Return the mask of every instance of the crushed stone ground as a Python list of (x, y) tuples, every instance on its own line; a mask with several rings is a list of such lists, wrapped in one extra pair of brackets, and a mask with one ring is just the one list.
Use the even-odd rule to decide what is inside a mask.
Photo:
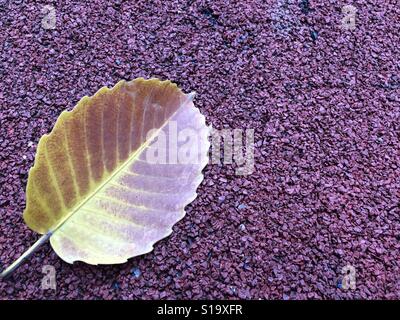
[[(199, 1), (58, 1), (55, 5), (56, 29), (44, 29), (42, 20), (48, 11), (41, 11), (46, 1), (0, 0), (0, 261), (2, 268), (8, 265), (37, 240), (38, 235), (28, 229), (22, 219), (28, 170), (32, 166), (39, 137), (50, 131), (60, 113), (73, 107), (82, 96), (91, 95), (104, 85), (112, 86), (119, 80), (139, 77), (169, 79), (179, 84), (186, 92), (197, 91), (195, 102), (214, 128), (255, 129), (255, 172), (248, 176), (235, 176), (235, 165), (208, 165), (204, 171), (205, 179), (198, 191), (198, 197), (187, 209), (187, 216), (175, 226), (173, 234), (156, 245), (153, 252), (129, 260), (126, 264), (113, 266), (70, 265), (60, 260), (48, 243), (6, 281), (0, 281), (0, 299), (295, 299), (355, 299), (400, 299), (400, 145), (399, 8), (396, 1), (350, 1), (357, 10), (355, 30), (341, 29), (343, 1), (268, 0), (229, 1), (225, 0)], [(56, 268), (57, 290), (41, 290), (42, 265), (52, 265)], [(352, 265), (356, 270), (356, 290), (345, 290), (339, 286), (342, 267)]]

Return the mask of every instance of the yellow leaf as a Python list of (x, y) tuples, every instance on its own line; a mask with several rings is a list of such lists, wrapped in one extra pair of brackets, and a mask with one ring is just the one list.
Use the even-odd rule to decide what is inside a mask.
[[(124, 263), (128, 258), (150, 252), (155, 242), (169, 235), (172, 231), (172, 226), (185, 215), (184, 207), (195, 199), (197, 187), (203, 179), (202, 170), (208, 161), (208, 129), (204, 118), (193, 104), (191, 95), (184, 94), (173, 82), (155, 79), (145, 80), (140, 78), (129, 82), (121, 81), (111, 89), (104, 87), (91, 97), (83, 97), (71, 112), (64, 111), (58, 119), (51, 133), (42, 137), (39, 142), (35, 162), (29, 173), (26, 196), (27, 202), (24, 218), (27, 225), (36, 232), (49, 235), (51, 244), (56, 253), (65, 261), (71, 263), (78, 260), (91, 264), (105, 264)], [(173, 136), (177, 133), (190, 129), (197, 134), (197, 141), (189, 143)], [(196, 161), (174, 161), (174, 154), (181, 149), (191, 151)], [(150, 161), (147, 154), (159, 156), (165, 153), (170, 157), (166, 163)], [(162, 140), (166, 143), (166, 147), (154, 148)]]

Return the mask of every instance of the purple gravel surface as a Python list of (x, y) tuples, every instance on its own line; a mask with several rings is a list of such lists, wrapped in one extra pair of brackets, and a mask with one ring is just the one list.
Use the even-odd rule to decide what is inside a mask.
[[(179, 299), (218, 298), (239, 299), (369, 298), (400, 299), (400, 167), (400, 64), (399, 47), (400, 9), (396, 1), (350, 1), (357, 9), (356, 30), (348, 31), (340, 29), (343, 1), (268, 0), (156, 1), (57, 1), (55, 5), (57, 22), (54, 30), (42, 29), (43, 7), (48, 1), (0, 0), (0, 260), (2, 268), (11, 263), (37, 239), (38, 235), (28, 229), (22, 219), (28, 170), (32, 166), (39, 137), (50, 131), (61, 111), (72, 108), (82, 96), (94, 94), (101, 86), (114, 84), (120, 79), (131, 79), (142, 76), (173, 80), (187, 92), (197, 91), (196, 104), (214, 128), (253, 128), (255, 132), (255, 172), (248, 176), (235, 176), (235, 165), (208, 165), (205, 170), (205, 179), (198, 191), (199, 196), (187, 209), (187, 216), (175, 226), (173, 234), (157, 244), (152, 253), (130, 259), (126, 264), (113, 266), (92, 266), (82, 263), (68, 264), (59, 259), (47, 243), (6, 281), (0, 281), (0, 299)], [(344, 290), (337, 286), (342, 267), (348, 264), (356, 268), (356, 290)], [(57, 290), (41, 290), (42, 265), (53, 265), (57, 272)]]

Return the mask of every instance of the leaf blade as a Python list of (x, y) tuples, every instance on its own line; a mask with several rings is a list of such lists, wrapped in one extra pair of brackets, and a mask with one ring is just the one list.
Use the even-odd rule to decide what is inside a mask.
[[(120, 82), (112, 89), (102, 89), (92, 98), (83, 98), (72, 112), (63, 113), (49, 136), (53, 139), (52, 163), (57, 169), (54, 177), (49, 174), (47, 181), (53, 178), (53, 184), (60, 188), (51, 193), (54, 197), (60, 193), (63, 197), (63, 205), (56, 217), (47, 216), (48, 221), (40, 216), (41, 210), (29, 211), (30, 207), (38, 200), (34, 197), (28, 197), (29, 191), (37, 197), (37, 192), (29, 181), (36, 181), (32, 173), (33, 179), (28, 179), (27, 208), (24, 214), (25, 222), (34, 230), (43, 233), (53, 229), (53, 235), (50, 239), (53, 248), (59, 256), (69, 263), (78, 260), (93, 264), (106, 263), (121, 263), (130, 257), (150, 251), (155, 242), (170, 234), (173, 224), (184, 216), (184, 206), (191, 202), (196, 196), (195, 190), (202, 180), (201, 172), (208, 160), (207, 154), (209, 146), (207, 138), (208, 130), (204, 118), (177, 86), (167, 81), (137, 79), (130, 83)], [(145, 141), (143, 132), (155, 127), (161, 132), (168, 121), (178, 114), (192, 114), (192, 125), (205, 130), (202, 136), (202, 162), (189, 169), (181, 167), (181, 172), (193, 171), (191, 191), (186, 199), (170, 212), (164, 208), (158, 209), (171, 219), (165, 226), (138, 231), (139, 222), (131, 220), (113, 236), (117, 239), (119, 234), (131, 233), (131, 238), (115, 241), (107, 240), (107, 232), (112, 232), (111, 226), (120, 225), (122, 219), (117, 212), (128, 212), (135, 217), (144, 211), (151, 216), (157, 208), (147, 209), (143, 205), (149, 201), (143, 194), (154, 192), (149, 182), (142, 184), (142, 189), (136, 189), (139, 180), (132, 181), (128, 176), (135, 172), (124, 172), (123, 168), (132, 166), (140, 160), (152, 139)], [(105, 206), (98, 196), (104, 193), (106, 197), (112, 194), (128, 196), (128, 203), (137, 203), (135, 211), (122, 206), (124, 200), (119, 199), (119, 207)], [(81, 153), (72, 151), (64, 142), (57, 145), (61, 140), (62, 130), (67, 138), (73, 137)], [(63, 149), (68, 151), (68, 156), (58, 163), (54, 161)], [(48, 138), (44, 137), (39, 144), (37, 155), (42, 154)], [(88, 234), (81, 228), (103, 228), (103, 233), (93, 230)], [(39, 170), (41, 162), (35, 160), (35, 166), (31, 171)], [(118, 92), (131, 87), (122, 94), (112, 94), (105, 97), (109, 92)], [(114, 222), (105, 227), (104, 216)], [(82, 157), (84, 143), (86, 145), (87, 157)], [(141, 118), (142, 122), (141, 128), (134, 123)], [(49, 206), (48, 194), (42, 202)], [(118, 112), (113, 115), (108, 109), (115, 110), (117, 105)], [(82, 138), (83, 130), (87, 138), (85, 143)], [(94, 125), (101, 122), (103, 130)], [(96, 220), (93, 212), (100, 212)], [(169, 186), (173, 189), (180, 190), (177, 186)], [(137, 110), (131, 113), (133, 104)], [(100, 110), (108, 110), (101, 116)], [(79, 168), (69, 171), (64, 168)], [(80, 195), (74, 198), (73, 193)], [(86, 172), (84, 164), (88, 164)], [(122, 243), (119, 248), (116, 243)], [(152, 194), (153, 201), (156, 196)], [(89, 188), (89, 192), (83, 193)]]

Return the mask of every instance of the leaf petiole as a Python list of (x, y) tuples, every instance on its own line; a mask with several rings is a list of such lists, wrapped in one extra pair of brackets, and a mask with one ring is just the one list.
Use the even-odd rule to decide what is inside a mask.
[(16, 269), (27, 259), (35, 252), (46, 242), (47, 242), (52, 235), (53, 234), (51, 231), (43, 235), (26, 251), (14, 262), (0, 274), (0, 279), (4, 279), (8, 276)]

